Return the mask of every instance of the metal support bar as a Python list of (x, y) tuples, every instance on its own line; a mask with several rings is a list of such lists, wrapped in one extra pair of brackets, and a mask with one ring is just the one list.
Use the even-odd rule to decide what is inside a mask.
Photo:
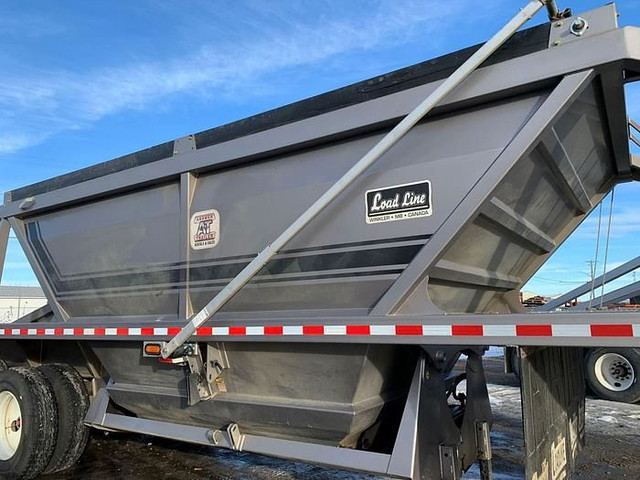
[(602, 86), (602, 92), (604, 99), (605, 111), (611, 137), (611, 147), (613, 151), (613, 158), (616, 168), (618, 176), (623, 178), (631, 173), (629, 158), (630, 158), (630, 148), (628, 134), (628, 118), (626, 114), (626, 102), (624, 86), (625, 81), (623, 72), (612, 67), (610, 70), (602, 72), (600, 75)]
[(103, 425), (110, 399), (109, 394), (106, 388), (101, 388), (92, 399), (89, 408), (85, 417), (85, 424), (90, 425)]
[(418, 360), (400, 424), (396, 437), (394, 448), (389, 463), (387, 474), (408, 477), (414, 477), (417, 471), (419, 462), (418, 447), (418, 423), (423, 379), (425, 375), (425, 356), (423, 353)]
[[(339, 468), (353, 468), (357, 465), (359, 469), (379, 474), (385, 474), (389, 460), (389, 455), (341, 448), (323, 445), (284, 440), (247, 434), (241, 435), (241, 444), (234, 443), (239, 440), (240, 433), (232, 423), (226, 431), (132, 417), (116, 414), (98, 412), (94, 422), (87, 416), (88, 424), (96, 428), (137, 433), (186, 442), (279, 457), (308, 462), (312, 462)], [(102, 400), (97, 408), (105, 407)]]
[(556, 245), (554, 240), (524, 217), (520, 215), (499, 199), (494, 196), (485, 204), (481, 210), (480, 214), (490, 220), (497, 225), (510, 232), (516, 237), (526, 244), (531, 246), (542, 253), (549, 253), (555, 249)]
[(416, 480), (428, 479), (459, 480), (462, 469), (462, 464), (460, 456), (461, 432), (455, 422), (446, 398), (446, 389), (444, 377), (428, 354), (423, 352), (418, 361), (389, 464), (387, 475), (406, 477)]
[(381, 298), (371, 312), (371, 316), (395, 314), (405, 301), (418, 287), (429, 271), (424, 265), (430, 265), (433, 259), (441, 258), (452, 237), (458, 234), (473, 218), (468, 212), (474, 211), (488, 199), (487, 190), (493, 190), (486, 185), (497, 185), (522, 157), (531, 153), (533, 146), (536, 145), (548, 127), (568, 109), (572, 101), (584, 91), (593, 79), (594, 73), (592, 69), (566, 76), (544, 101), (516, 136), (499, 155), (490, 168), (431, 238), (396, 281)]
[(185, 358), (190, 371), (186, 375), (187, 390), (187, 402), (190, 407), (203, 400), (207, 400), (211, 398), (213, 394), (201, 353), (197, 343), (192, 344), (188, 344), (184, 347), (189, 351), (185, 352)]
[(522, 281), (520, 278), (506, 275), (493, 271), (461, 264), (445, 260), (440, 260), (437, 264), (433, 266), (430, 272), (430, 277), (449, 281), (462, 283), (470, 285), (478, 285), (497, 289), (512, 290), (520, 287)]
[(590, 291), (593, 283), (600, 285), (604, 283), (608, 283), (636, 269), (640, 268), (640, 256), (639, 256), (622, 265), (598, 277), (594, 280), (590, 280), (584, 284), (576, 288), (556, 299), (553, 300), (535, 310), (540, 312), (553, 310), (561, 306), (570, 301), (574, 300)]
[(572, 16), (572, 12), (570, 8), (568, 8), (561, 12), (559, 10), (556, 3), (556, 0), (547, 0), (546, 5), (548, 13), (549, 20), (553, 21), (558, 20)]
[[(640, 295), (640, 280), (624, 287), (619, 288), (600, 297), (596, 298), (591, 302), (593, 306), (602, 304), (606, 305), (630, 299)], [(587, 310), (589, 305), (587, 301), (569, 309), (573, 311)]]
[(493, 480), (492, 469), (492, 454), (490, 438), (490, 427), (488, 422), (484, 421), (476, 422), (476, 433), (477, 455), (479, 463), (481, 480)]
[(0, 284), (2, 279), (6, 257), (7, 251), (10, 232), (10, 226), (8, 220), (4, 219), (0, 219)]
[(486, 380), (481, 355), (477, 351), (467, 350), (466, 370), (467, 396), (464, 415), (461, 427), (461, 444), (459, 448), (461, 465), (464, 470), (470, 467), (478, 458), (478, 450), (487, 446), (478, 444), (477, 425), (485, 422), (489, 431), (493, 421)]
[(63, 322), (67, 322), (69, 317), (65, 310), (57, 302), (53, 288), (50, 283), (46, 274), (41, 267), (37, 258), (26, 237), (24, 222), (12, 216), (9, 220), (11, 228), (16, 236), (21, 247), (31, 266), (36, 277), (55, 316)]
[(544, 6), (540, 0), (531, 0), (512, 20), (487, 42), (395, 127), (363, 157), (275, 240), (269, 245), (199, 312), (192, 318), (191, 322), (163, 347), (163, 357), (168, 357), (182, 344), (194, 334), (198, 327), (210, 318), (223, 306), (286, 244), (371, 165), (390, 149), (427, 114), (458, 86), (517, 31), (520, 27), (536, 14)]
[(190, 255), (190, 243), (189, 239), (191, 210), (191, 206), (197, 182), (197, 177), (190, 173), (183, 173), (180, 177), (180, 224), (181, 228), (180, 241), (180, 261), (185, 267), (182, 271), (184, 276), (181, 280), (183, 286), (180, 291), (179, 296), (179, 307), (178, 318), (183, 319), (189, 318), (194, 314), (189, 290), (190, 286), (189, 277)]
[(553, 127), (550, 133), (539, 145), (538, 150), (554, 172), (556, 173), (555, 178), (562, 181), (562, 186), (569, 194), (576, 208), (582, 213), (586, 213), (590, 211), (593, 206), (587, 193), (584, 185), (556, 132)]
[(635, 121), (630, 118), (628, 118), (629, 128), (629, 137), (632, 142), (636, 145), (640, 147), (640, 138), (636, 137), (634, 134), (634, 132), (640, 133), (640, 125), (638, 125)]

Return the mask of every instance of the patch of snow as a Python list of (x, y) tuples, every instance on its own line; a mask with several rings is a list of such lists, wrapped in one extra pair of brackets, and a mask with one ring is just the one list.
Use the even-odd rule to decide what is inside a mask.
[[(523, 476), (522, 472), (514, 473), (509, 472), (501, 473), (493, 471), (493, 480), (522, 480)], [(480, 480), (480, 474), (478, 465), (476, 462), (463, 476), (463, 480)]]
[(610, 415), (605, 415), (603, 416), (599, 417), (595, 420), (611, 423), (618, 423), (618, 420), (614, 417)]

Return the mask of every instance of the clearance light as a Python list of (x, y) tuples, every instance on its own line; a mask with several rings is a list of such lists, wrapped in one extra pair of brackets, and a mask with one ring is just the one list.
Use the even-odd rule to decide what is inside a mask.
[(151, 357), (157, 357), (161, 356), (161, 350), (162, 348), (161, 343), (145, 343), (144, 346), (144, 356)]

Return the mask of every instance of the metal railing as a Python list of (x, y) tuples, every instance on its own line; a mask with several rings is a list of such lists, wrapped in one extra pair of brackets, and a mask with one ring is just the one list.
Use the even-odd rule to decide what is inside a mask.
[(628, 118), (629, 134), (629, 138), (636, 146), (640, 147), (640, 138), (636, 136), (636, 134), (640, 134), (640, 125), (630, 118)]

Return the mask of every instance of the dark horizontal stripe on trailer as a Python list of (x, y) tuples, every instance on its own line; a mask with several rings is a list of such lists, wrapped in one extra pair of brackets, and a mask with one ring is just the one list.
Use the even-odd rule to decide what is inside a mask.
[[(259, 271), (256, 277), (309, 272), (385, 266), (392, 265), (405, 265), (409, 263), (422, 247), (422, 245), (411, 245), (402, 247), (395, 247), (349, 252), (342, 252), (273, 260), (268, 263), (263, 269)], [(241, 264), (224, 265), (213, 267), (192, 267), (189, 271), (189, 281), (194, 282), (223, 278), (234, 278), (248, 263)]]
[(370, 272), (349, 272), (329, 274), (308, 276), (293, 278), (288, 277), (286, 278), (266, 278), (264, 279), (258, 278), (248, 283), (253, 284), (276, 283), (292, 281), (319, 280), (326, 279), (359, 277), (370, 276), (393, 275), (400, 275), (405, 269), (395, 269), (393, 270), (382, 270)]
[[(404, 269), (394, 269), (366, 272), (353, 272), (331, 273), (308, 276), (277, 278), (255, 278), (248, 283), (248, 285), (290, 282), (299, 282), (330, 279), (336, 279), (353, 278), (371, 276), (400, 275)], [(154, 292), (158, 292), (158, 286), (145, 286), (141, 288), (122, 290), (115, 289), (104, 292), (99, 292), (101, 296), (128, 294), (138, 294)], [(194, 290), (217, 288), (221, 289), (227, 285), (227, 281), (211, 281), (189, 287)], [(59, 300), (85, 299), (94, 298), (95, 295), (79, 295), (73, 291), (59, 295)], [(164, 292), (171, 292), (175, 294), (185, 286), (180, 285), (172, 285), (159, 288)]]
[[(231, 256), (185, 262), (169, 262), (155, 264), (146, 269), (139, 267), (89, 272), (70, 275), (63, 275), (53, 261), (52, 256), (43, 240), (38, 221), (26, 224), (27, 237), (31, 242), (43, 264), (47, 265), (46, 269), (49, 273), (53, 272), (61, 280), (69, 280), (78, 277), (93, 277), (105, 275), (141, 274), (150, 273), (155, 271), (162, 272), (170, 270), (178, 270), (182, 267), (192, 268), (198, 265), (217, 267), (218, 263), (243, 260), (248, 264), (257, 254)], [(278, 260), (278, 255), (283, 255), (364, 246), (382, 245), (421, 240), (425, 242), (431, 238), (431, 234), (411, 236), (343, 243), (301, 248), (295, 249), (283, 250), (274, 258)]]
[[(198, 149), (224, 142), (333, 111), (443, 79), (449, 76), (482, 46), (476, 45), (430, 60), (369, 79), (225, 125), (195, 134), (196, 145)], [(114, 173), (171, 157), (173, 153), (174, 142), (172, 141), (73, 172), (11, 191), (11, 201), (18, 201), (30, 196), (42, 194)], [(546, 49), (548, 44), (550, 24), (547, 23), (516, 33), (487, 60), (482, 65), (486, 66), (498, 63)]]
[(432, 235), (430, 234), (425, 235), (419, 235), (380, 240), (371, 240), (358, 242), (354, 242), (331, 245), (327, 245), (316, 247), (309, 247), (286, 250), (282, 250), (279, 254), (303, 253), (318, 250), (324, 250), (342, 248), (348, 248), (353, 247), (375, 245), (389, 243), (395, 243), (411, 241), (426, 240), (430, 239)]
[[(393, 246), (346, 252), (335, 252), (289, 258), (272, 259), (257, 275), (258, 277), (332, 270), (381, 267), (391, 265), (407, 265), (424, 245), (422, 244), (393, 247)], [(187, 269), (183, 268), (100, 276), (71, 280), (60, 279), (50, 259), (37, 228), (33, 225), (29, 230), (29, 239), (44, 269), (48, 273), (55, 291), (59, 294), (77, 291), (115, 289), (129, 287), (184, 284), (186, 280)], [(248, 261), (212, 266), (190, 266), (189, 271), (189, 280), (193, 282), (212, 281), (233, 278), (250, 262)]]

